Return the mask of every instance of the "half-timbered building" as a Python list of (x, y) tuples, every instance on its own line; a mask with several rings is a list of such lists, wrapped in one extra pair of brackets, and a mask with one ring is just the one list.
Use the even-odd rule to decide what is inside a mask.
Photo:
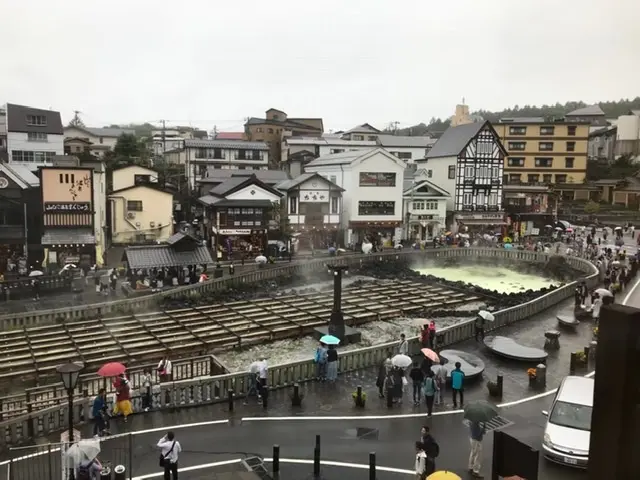
[(420, 162), (420, 167), (429, 174), (432, 182), (452, 194), (447, 206), (449, 224), (454, 231), (464, 225), (474, 230), (486, 229), (487, 226), (498, 227), (505, 224), (502, 202), (502, 179), (506, 152), (490, 122), (468, 124), (448, 128), (427, 155), (425, 162)]

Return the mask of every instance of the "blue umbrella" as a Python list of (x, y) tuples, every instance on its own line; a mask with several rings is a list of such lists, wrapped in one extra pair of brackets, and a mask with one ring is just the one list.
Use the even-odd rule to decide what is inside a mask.
[(510, 249), (513, 248), (512, 244), (508, 243), (506, 245), (505, 243), (503, 247), (506, 249)]
[(328, 345), (337, 345), (340, 343), (340, 339), (332, 335), (324, 335), (324, 336), (320, 338), (320, 342), (325, 344)]

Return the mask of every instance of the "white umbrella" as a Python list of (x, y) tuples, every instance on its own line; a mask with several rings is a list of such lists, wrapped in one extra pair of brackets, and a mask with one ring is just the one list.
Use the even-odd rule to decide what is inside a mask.
[(595, 290), (595, 294), (596, 293), (601, 296), (613, 296), (612, 292), (608, 290), (603, 288), (598, 288), (600, 289)]
[(617, 228), (616, 226), (614, 230), (618, 231), (616, 230), (622, 230), (622, 227), (618, 226)]
[(90, 461), (96, 458), (101, 451), (99, 439), (84, 439), (75, 443), (67, 450), (66, 455), (68, 459), (75, 467), (84, 461)]
[(561, 227), (555, 227), (556, 232), (557, 231), (560, 231), (564, 229)]
[(260, 361), (256, 361), (252, 363), (251, 364), (249, 368), (250, 373), (252, 373), (254, 374), (259, 372), (261, 363)]
[(261, 255), (260, 255), (255, 258), (255, 262), (259, 264), (265, 264), (267, 263), (267, 259), (265, 256)]
[(39, 270), (34, 270), (29, 273), (29, 277), (32, 277), (43, 276), (44, 274), (45, 273)]
[(399, 354), (394, 356), (391, 360), (392, 361), (392, 365), (402, 368), (406, 368), (412, 364), (412, 360), (409, 356), (401, 354)]
[(494, 321), (495, 319), (494, 315), (491, 313), (485, 310), (482, 310), (478, 312), (478, 316), (479, 316), (485, 320), (488, 321)]
[(370, 243), (363, 243), (362, 246), (362, 251), (365, 255), (366, 254), (370, 253), (373, 247), (374, 246)]

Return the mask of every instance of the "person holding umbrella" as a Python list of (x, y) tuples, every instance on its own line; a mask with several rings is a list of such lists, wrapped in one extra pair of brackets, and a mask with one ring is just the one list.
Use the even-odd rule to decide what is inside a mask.
[(484, 329), (485, 321), (493, 321), (495, 317), (491, 313), (485, 310), (479, 310), (474, 326), (475, 332), (475, 339), (478, 343), (480, 336), (483, 341), (485, 336)]
[(476, 478), (484, 478), (480, 473), (481, 468), (482, 450), (482, 442), (486, 432), (486, 423), (498, 416), (497, 408), (485, 401), (476, 401), (468, 405), (464, 410), (464, 418), (469, 421), (470, 441), (469, 472)]
[(115, 415), (122, 414), (124, 418), (124, 422), (127, 423), (127, 417), (133, 412), (130, 398), (130, 382), (126, 377), (124, 371), (113, 381), (113, 386), (116, 391), (116, 404), (113, 411)]

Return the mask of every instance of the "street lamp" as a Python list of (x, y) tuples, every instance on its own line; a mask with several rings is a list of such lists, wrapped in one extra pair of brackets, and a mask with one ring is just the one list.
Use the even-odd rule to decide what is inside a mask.
[(345, 323), (343, 313), (341, 309), (342, 281), (343, 272), (347, 273), (348, 266), (342, 265), (327, 265), (329, 273), (333, 272), (334, 278), (333, 305), (330, 317), (328, 333), (338, 338), (344, 343), (346, 340)]
[(68, 416), (69, 426), (68, 439), (70, 444), (74, 441), (73, 426), (74, 428), (73, 409), (73, 393), (78, 381), (80, 372), (85, 366), (81, 364), (72, 362), (67, 363), (59, 366), (56, 370), (60, 375), (63, 384), (68, 394)]

